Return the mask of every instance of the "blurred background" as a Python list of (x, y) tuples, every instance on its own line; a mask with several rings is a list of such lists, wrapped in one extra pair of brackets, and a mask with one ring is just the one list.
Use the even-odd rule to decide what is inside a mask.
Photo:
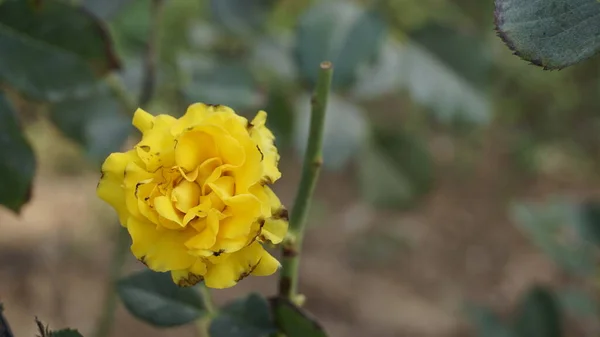
[[(519, 59), (497, 38), (493, 26), (493, 0), (364, 0), (360, 1), (258, 0), (80, 0), (60, 4), (93, 15), (103, 33), (106, 51), (85, 50), (93, 69), (113, 89), (78, 94), (73, 74), (57, 73), (64, 63), (39, 51), (29, 54), (8, 42), (16, 33), (62, 45), (66, 41), (84, 46), (88, 41), (73, 35), (30, 33), (51, 24), (43, 20), (20, 26), (11, 1), (0, 2), (0, 85), (15, 110), (38, 163), (30, 202), (18, 214), (0, 209), (0, 299), (16, 336), (35, 335), (34, 315), (54, 327), (71, 326), (90, 336), (94, 330), (106, 291), (117, 223), (115, 212), (95, 196), (100, 166), (107, 154), (136, 142), (129, 123), (132, 112), (124, 110), (120, 101), (139, 97), (153, 77), (157, 88), (142, 107), (153, 114), (181, 115), (192, 101), (228, 105), (246, 117), (266, 109), (280, 149), (283, 178), (273, 187), (288, 207), (293, 205), (308, 126), (310, 95), (321, 60), (333, 61), (335, 72), (325, 131), (324, 168), (317, 189), (302, 260), (300, 289), (307, 297), (306, 308), (321, 321), (331, 336), (411, 336), (415, 337), (496, 336), (532, 303), (531, 287), (556, 298), (570, 336), (596, 336), (600, 333), (597, 268), (600, 212), (595, 200), (600, 190), (597, 172), (600, 167), (599, 61), (595, 59), (561, 71), (544, 71)], [(112, 336), (195, 336), (194, 326), (160, 331), (137, 321), (119, 305)], [(276, 292), (276, 277), (246, 279), (233, 289), (213, 292), (218, 304), (253, 290), (272, 295)], [(140, 264), (128, 254), (125, 273), (141, 268)], [(70, 23), (66, 10), (57, 10), (52, 14)], [(37, 5), (52, 7), (58, 1), (22, 2)], [(63, 81), (59, 89), (52, 80)]]

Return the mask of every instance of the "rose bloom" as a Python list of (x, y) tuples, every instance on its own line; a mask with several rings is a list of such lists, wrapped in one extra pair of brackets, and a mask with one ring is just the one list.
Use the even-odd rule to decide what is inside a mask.
[(178, 119), (167, 115), (153, 116), (139, 108), (135, 113), (132, 124), (143, 134), (141, 141), (128, 152), (111, 154), (102, 165), (102, 176), (97, 188), (97, 195), (115, 209), (122, 225), (126, 227), (132, 239), (131, 249), (134, 255), (152, 270), (160, 272), (170, 271), (174, 282), (180, 286), (191, 286), (203, 280), (208, 287), (217, 288), (231, 287), (248, 275), (264, 276), (273, 274), (281, 264), (263, 248), (263, 243), (280, 243), (288, 230), (287, 212), (269, 186), (282, 176), (277, 167), (279, 157), (271, 131), (265, 125), (266, 113), (261, 110), (250, 123), (227, 106), (196, 103), (189, 107), (185, 115)]

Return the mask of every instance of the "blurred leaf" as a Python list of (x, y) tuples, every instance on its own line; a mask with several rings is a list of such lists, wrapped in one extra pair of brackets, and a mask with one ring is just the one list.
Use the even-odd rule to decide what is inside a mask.
[(577, 210), (572, 203), (560, 200), (553, 200), (546, 203), (537, 204), (531, 203), (522, 203), (514, 205), (511, 210), (512, 217), (518, 228), (524, 231), (532, 240), (541, 249), (559, 265), (568, 271), (584, 276), (594, 275), (595, 269), (592, 247), (584, 241), (577, 235), (575, 226), (578, 221)]
[(192, 322), (207, 312), (199, 293), (192, 288), (188, 287), (178, 287), (172, 280), (170, 273), (159, 273), (148, 270), (144, 270), (120, 280), (117, 285), (117, 291), (125, 306), (132, 315), (152, 325), (159, 327), (171, 327), (183, 325)]
[(97, 91), (82, 97), (73, 97), (53, 104), (50, 109), (50, 117), (52, 121), (65, 135), (81, 144), (85, 149), (88, 156), (97, 163), (102, 163), (110, 153), (118, 151), (125, 141), (132, 130), (130, 119), (123, 111), (118, 101), (106, 87), (102, 86)]
[(476, 326), (478, 332), (476, 337), (518, 337), (515, 332), (494, 313), (489, 309), (484, 307), (469, 305), (467, 308), (467, 314)]
[(82, 0), (82, 6), (88, 10), (95, 15), (95, 16), (104, 20), (109, 20), (114, 17), (117, 13), (127, 5), (134, 1), (132, 0)]
[(397, 131), (393, 133), (385, 130), (374, 130), (372, 142), (361, 153), (359, 164), (359, 181), (364, 197), (374, 205), (385, 208), (390, 207), (407, 207), (420, 196), (429, 191), (433, 180), (433, 163), (429, 152), (418, 138), (414, 135)]
[[(367, 133), (367, 122), (364, 116), (364, 111), (358, 106), (335, 95), (329, 97), (325, 123), (323, 145), (323, 152), (324, 166), (329, 169), (336, 170), (342, 169), (353, 157), (358, 151), (361, 145), (365, 141)], [(294, 137), (295, 141), (295, 146), (298, 152), (303, 155), (307, 144), (307, 139), (309, 131), (310, 113), (311, 113), (310, 98), (308, 95), (302, 95), (296, 100), (295, 109), (296, 113), (295, 124), (296, 128)]]
[(355, 85), (352, 90), (354, 95), (362, 99), (372, 99), (383, 95), (393, 93), (400, 85), (402, 77), (398, 74), (402, 67), (400, 47), (401, 47), (396, 40), (389, 38), (383, 44), (375, 62), (367, 67), (360, 70)]
[(560, 290), (557, 294), (562, 307), (566, 311), (575, 317), (584, 317), (592, 319), (596, 321), (598, 316), (600, 316), (600, 308), (594, 297), (591, 293), (572, 287)]
[(21, 208), (29, 199), (31, 195), (32, 183), (36, 168), (36, 161), (32, 148), (22, 133), (16, 113), (4, 94), (0, 90), (0, 204), (1, 204), (18, 213)]
[(314, 86), (318, 74), (319, 64), (323, 61), (329, 61), (333, 62), (335, 69), (332, 82), (334, 88), (349, 87), (355, 79), (360, 68), (367, 65), (375, 59), (387, 30), (385, 22), (376, 11), (368, 11), (350, 2), (333, 1), (329, 2), (317, 3), (301, 16), (297, 31), (297, 42), (296, 51), (299, 70), (310, 86)]
[(148, 36), (148, 32), (151, 22), (150, 15), (151, 11), (150, 8), (151, 0), (136, 0), (131, 2), (131, 5), (127, 6), (117, 13), (112, 19), (110, 25), (117, 49), (122, 54), (139, 56), (146, 48), (146, 44)]
[(218, 62), (212, 59), (208, 59), (202, 62), (196, 58), (188, 58), (181, 56), (179, 60), (180, 67), (185, 74), (189, 76), (189, 83), (185, 86), (185, 96), (189, 102), (202, 102), (212, 104), (220, 104), (229, 106), (235, 110), (254, 109), (259, 106), (263, 98), (257, 89), (257, 85), (252, 73), (242, 62), (234, 61), (228, 61)]
[(600, 50), (600, 6), (596, 0), (549, 0), (541, 1), (519, 0), (496, 0), (495, 20), (498, 33), (510, 49), (523, 59), (546, 69), (559, 69), (574, 64), (592, 56)]
[(290, 96), (283, 88), (273, 87), (270, 93), (268, 102), (265, 110), (268, 114), (267, 125), (272, 131), (276, 138), (276, 145), (280, 148), (287, 147), (291, 143), (294, 130), (294, 108), (291, 102)]
[[(415, 42), (406, 42), (400, 49), (401, 59), (400, 79), (402, 87), (406, 88), (415, 101), (431, 109), (437, 118), (447, 124), (458, 120), (478, 125), (486, 124), (490, 122), (492, 115), (490, 102), (487, 96), (476, 83), (472, 83), (461, 73), (447, 63), (445, 55), (440, 56)], [(461, 50), (467, 56), (471, 51), (453, 47), (449, 49)]]
[(593, 244), (600, 246), (600, 204), (596, 201), (590, 200), (580, 205), (581, 216), (580, 220), (580, 231), (581, 237)]
[(270, 9), (277, 0), (210, 0), (210, 6), (213, 19), (220, 25), (232, 33), (242, 36), (248, 36), (255, 33), (263, 28), (267, 19)]
[(326, 337), (327, 335), (324, 329), (319, 322), (305, 311), (299, 308), (288, 300), (281, 298), (275, 298), (273, 301), (273, 310), (276, 314), (277, 325), (281, 328), (282, 332), (288, 337)]
[(283, 36), (278, 38), (262, 38), (253, 46), (251, 62), (251, 67), (256, 70), (256, 73), (272, 82), (291, 82), (296, 80), (297, 74), (296, 64), (294, 62), (292, 52), (292, 47), (290, 41)]
[(540, 286), (534, 286), (524, 297), (521, 302), (520, 307), (515, 318), (515, 330), (519, 337), (558, 337), (562, 336), (562, 318), (559, 305), (553, 293), (549, 290)]
[(95, 82), (94, 73), (101, 75), (119, 67), (119, 63), (116, 56), (112, 51), (110, 38), (101, 23), (83, 10), (63, 2), (49, 0), (34, 9), (28, 1), (8, 0), (0, 3), (0, 51), (0, 79), (26, 94), (38, 99), (55, 100), (68, 93), (85, 90)]
[(210, 337), (264, 337), (276, 332), (277, 330), (274, 324), (268, 303), (264, 298), (257, 294), (251, 294), (246, 297), (239, 299), (225, 306), (212, 321), (209, 330)]
[(63, 330), (53, 331), (50, 333), (50, 337), (83, 337), (77, 330), (71, 329), (61, 329)]

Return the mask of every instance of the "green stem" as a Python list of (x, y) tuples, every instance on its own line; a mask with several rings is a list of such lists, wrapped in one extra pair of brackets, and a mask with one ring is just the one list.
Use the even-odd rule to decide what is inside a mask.
[(208, 312), (208, 314), (200, 318), (196, 323), (197, 330), (199, 337), (210, 337), (209, 331), (210, 323), (212, 319), (216, 314), (216, 310), (212, 300), (210, 289), (203, 284), (205, 283), (200, 283), (197, 287), (202, 299), (204, 306)]
[(125, 260), (127, 251), (130, 243), (128, 231), (124, 228), (121, 228), (116, 234), (117, 238), (111, 262), (109, 277), (109, 281), (107, 287), (101, 314), (93, 337), (104, 337), (109, 335), (114, 321), (114, 313), (117, 303), (117, 294), (115, 290), (116, 283), (121, 274), (121, 270)]
[(290, 220), (289, 229), (290, 233), (282, 243), (282, 266), (279, 283), (279, 296), (294, 301), (297, 293), (299, 263), (308, 212), (310, 204), (322, 164), (322, 147), (325, 116), (333, 71), (333, 65), (329, 62), (322, 62), (320, 68), (316, 88), (311, 100), (311, 115), (310, 128), (307, 147), (304, 160), (300, 185), (296, 197)]

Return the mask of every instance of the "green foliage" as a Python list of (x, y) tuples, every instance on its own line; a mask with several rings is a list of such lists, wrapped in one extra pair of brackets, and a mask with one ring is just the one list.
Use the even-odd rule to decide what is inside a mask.
[(246, 297), (241, 298), (227, 305), (218, 312), (217, 316), (213, 319), (209, 328), (210, 337), (264, 337), (277, 332), (269, 306), (268, 302), (264, 298), (257, 294), (251, 294)]
[(244, 0), (210, 0), (210, 6), (213, 18), (218, 24), (230, 32), (242, 36), (250, 36), (261, 31), (264, 27), (268, 17), (271, 7), (275, 2), (275, 0), (256, 0), (252, 1)]
[(496, 0), (495, 20), (499, 35), (514, 53), (522, 58), (546, 69), (559, 69), (574, 64), (592, 56), (600, 50), (600, 4), (595, 0), (550, 0), (540, 1), (518, 0)]
[(96, 0), (83, 0), (81, 3), (82, 6), (89, 11), (94, 15), (99, 18), (105, 20), (109, 20), (115, 16), (124, 7), (134, 0), (104, 0), (100, 1)]
[(362, 193), (368, 201), (379, 207), (407, 207), (430, 189), (433, 179), (433, 163), (428, 151), (415, 135), (402, 131), (381, 130), (377, 129), (372, 134), (372, 141), (361, 153), (359, 164), (359, 180)]
[(102, 75), (113, 69), (117, 68), (119, 63), (111, 48), (108, 36), (100, 22), (79, 8), (60, 1), (45, 1), (35, 7), (28, 1), (7, 0), (0, 4), (0, 51), (0, 80), (7, 83), (25, 94), (37, 99), (56, 101), (73, 92), (84, 92), (95, 85), (96, 75)]
[(2, 91), (0, 91), (0, 204), (1, 204), (18, 213), (21, 208), (29, 199), (31, 195), (32, 181), (36, 168), (36, 162), (33, 151), (30, 145), (23, 135), (16, 112)]
[(539, 285), (535, 285), (522, 295), (517, 312), (506, 323), (495, 314), (487, 308), (471, 306), (467, 310), (469, 315), (477, 326), (479, 337), (558, 337), (562, 336), (562, 324), (563, 318), (559, 303), (552, 291)]
[(595, 271), (591, 245), (587, 244), (578, 234), (575, 226), (579, 220), (578, 207), (572, 203), (564, 200), (553, 200), (546, 203), (534, 204), (520, 204), (514, 205), (511, 211), (513, 219), (518, 227), (531, 237), (532, 241), (538, 246), (558, 264), (569, 271), (582, 276), (591, 276)]
[(580, 235), (591, 243), (597, 245), (595, 246), (600, 246), (600, 202), (590, 200), (580, 205)]
[(273, 309), (276, 314), (276, 321), (282, 332), (288, 337), (328, 337), (324, 329), (315, 318), (310, 315), (304, 310), (295, 305), (288, 300), (281, 298), (275, 298), (272, 303)]
[(375, 58), (386, 33), (386, 24), (377, 12), (369, 11), (348, 2), (337, 1), (320, 3), (310, 8), (300, 19), (297, 30), (297, 62), (301, 74), (311, 87), (316, 83), (317, 73), (320, 63), (324, 60), (329, 60), (335, 65), (335, 71), (332, 83), (333, 88), (348, 87), (354, 81), (361, 66), (365, 66)]
[(103, 86), (98, 90), (85, 96), (66, 99), (52, 105), (50, 109), (50, 117), (53, 122), (63, 133), (83, 146), (88, 156), (97, 164), (101, 164), (110, 153), (118, 151), (132, 130), (130, 119), (122, 110), (120, 104), (113, 96), (107, 88)]
[(56, 331), (51, 331), (50, 333), (50, 337), (83, 337), (77, 330), (71, 329), (64, 329)]
[(117, 291), (126, 308), (136, 317), (152, 325), (159, 327), (171, 327), (178, 326), (189, 323), (197, 319), (206, 313), (206, 309), (199, 293), (188, 287), (183, 288), (176, 285), (172, 280), (170, 273), (159, 273), (148, 270), (144, 270), (120, 280), (117, 285)]

